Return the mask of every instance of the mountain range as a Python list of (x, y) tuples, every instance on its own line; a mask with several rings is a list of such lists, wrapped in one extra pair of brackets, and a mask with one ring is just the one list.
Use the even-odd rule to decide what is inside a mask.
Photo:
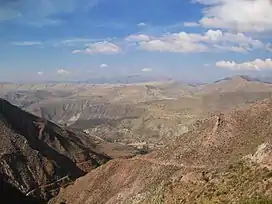
[(211, 115), (216, 112), (227, 111), (233, 108), (245, 106), (255, 101), (271, 97), (272, 84), (266, 83), (244, 76), (237, 76), (235, 77), (222, 79), (213, 83), (196, 85), (183, 84), (173, 81), (168, 81), (128, 84), (103, 84), (97, 85), (82, 83), (30, 84), (2, 84), (2, 95), (5, 99), (29, 112), (38, 116), (43, 117), (57, 124), (68, 126), (74, 130), (79, 131), (84, 131), (108, 141), (116, 141), (121, 143), (134, 144), (139, 144), (146, 142), (152, 146), (162, 144), (170, 140), (175, 136), (181, 135), (189, 130), (191, 125), (198, 119), (202, 119)]
[(51, 204), (80, 204), (87, 203), (96, 204), (176, 203), (200, 204), (209, 203), (272, 203), (272, 148), (271, 144), (272, 84), (267, 83), (244, 76), (237, 76), (216, 81), (214, 83), (189, 85), (173, 81), (167, 81), (124, 84), (53, 83), (49, 84), (1, 84), (0, 93), (1, 97), (0, 104), (0, 153), (1, 157), (0, 172), (1, 185), (5, 191), (14, 192), (14, 199), (26, 199), (26, 202), (47, 202)]

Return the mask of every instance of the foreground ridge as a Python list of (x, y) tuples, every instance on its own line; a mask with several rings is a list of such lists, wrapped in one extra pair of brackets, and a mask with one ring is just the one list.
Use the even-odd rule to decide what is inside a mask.
[[(11, 184), (25, 194), (46, 200), (57, 194), (59, 187), (66, 184), (83, 175), (94, 168), (112, 159), (105, 154), (96, 151), (96, 147), (94, 143), (86, 143), (83, 136), (79, 137), (75, 134), (48, 121), (28, 113), (24, 111), (4, 100), (0, 98), (0, 156), (1, 160), (0, 167), (0, 171), (2, 179)], [(86, 163), (80, 166), (81, 161)]]
[(229, 114), (223, 114), (214, 116), (198, 123), (194, 129), (180, 137), (176, 141), (162, 149), (143, 156), (130, 159), (123, 159), (113, 160), (76, 180), (74, 184), (62, 189), (57, 197), (51, 200), (50, 203), (58, 203), (63, 202), (67, 204), (92, 203), (120, 203), (124, 204), (139, 203), (191, 203), (272, 203), (272, 148), (271, 144), (272, 140), (272, 100), (265, 100), (256, 103), (246, 109), (234, 110)]

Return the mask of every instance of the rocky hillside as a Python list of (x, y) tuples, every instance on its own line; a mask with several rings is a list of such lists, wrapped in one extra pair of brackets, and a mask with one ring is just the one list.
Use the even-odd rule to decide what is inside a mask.
[(220, 80), (214, 82), (214, 83), (203, 85), (198, 86), (198, 90), (202, 93), (208, 94), (213, 93), (234, 92), (238, 92), (236, 91), (243, 92), (261, 92), (265, 90), (268, 91), (272, 91), (272, 84), (270, 83), (263, 82), (256, 79), (251, 79), (250, 77), (242, 76), (237, 76), (233, 77), (227, 78)]
[(86, 203), (99, 204), (103, 203), (112, 204), (135, 204), (143, 203), (147, 204), (160, 203), (174, 204), (179, 203), (198, 204), (211, 203), (272, 203), (272, 133), (272, 100), (266, 100), (256, 103), (248, 108), (239, 110), (234, 110), (229, 114), (219, 114), (195, 124), (192, 130), (164, 148), (147, 155), (135, 157), (131, 159), (119, 159), (113, 160), (76, 180), (74, 184), (62, 189), (59, 195), (50, 201), (50, 203), (82, 204)]
[(60, 124), (72, 125), (79, 120), (96, 120), (94, 119), (101, 120), (116, 120), (126, 118), (135, 118), (139, 117), (144, 110), (136, 107), (130, 104), (118, 104), (92, 102), (91, 100), (82, 99), (82, 100), (79, 99), (75, 100), (68, 100), (65, 102), (61, 101), (52, 103), (47, 103), (46, 105), (36, 104), (30, 106), (27, 110), (28, 110), (36, 115), (45, 117)]
[(22, 108), (26, 108), (33, 104), (36, 104), (42, 101), (47, 100), (58, 98), (60, 98), (68, 96), (70, 94), (68, 91), (68, 93), (64, 91), (56, 91), (52, 92), (45, 90), (15, 90), (9, 90), (1, 94), (1, 92), (0, 91), (0, 96), (13, 104)]
[[(109, 104), (103, 108), (107, 110), (116, 110), (116, 117), (123, 113), (122, 117), (111, 118), (102, 112), (103, 109), (96, 109), (97, 111), (93, 118), (88, 118), (80, 117), (71, 127), (79, 129), (87, 129), (91, 134), (96, 135), (108, 140), (128, 143), (132, 144), (146, 142), (150, 145), (165, 144), (186, 132), (190, 129), (191, 125), (199, 119), (203, 119), (221, 111), (227, 112), (234, 108), (246, 107), (255, 101), (264, 99), (270, 97), (271, 93), (269, 92), (237, 92), (233, 93), (225, 93), (211, 94), (184, 98), (173, 100), (165, 100), (153, 101), (131, 105), (119, 105)], [(87, 115), (88, 111), (86, 108), (84, 114)], [(124, 110), (129, 107), (130, 112)], [(115, 108), (113, 107), (119, 107), (119, 109)]]
[[(112, 157), (125, 156), (132, 156), (134, 151), (130, 148), (110, 145), (106, 143), (97, 142), (87, 135), (81, 134), (76, 134), (64, 128), (59, 127), (51, 122), (28, 113), (0, 98), (0, 173), (6, 182), (11, 184), (25, 194), (32, 195), (47, 200), (58, 193), (58, 188), (83, 175), (93, 169), (109, 161)], [(117, 155), (118, 151), (125, 153)]]
[(243, 76), (238, 76), (227, 78), (208, 84), (191, 86), (171, 81), (158, 83), (126, 84), (114, 84), (94, 85), (85, 83), (33, 84), (3, 84), (0, 89), (8, 92), (3, 96), (13, 103), (19, 105), (29, 112), (36, 115), (47, 119), (57, 124), (68, 126), (74, 130), (87, 132), (88, 134), (98, 136), (104, 140), (111, 142), (116, 142), (128, 144), (135, 146), (140, 146), (146, 143), (151, 147), (159, 147), (173, 140), (174, 136), (179, 136), (188, 131), (193, 123), (199, 119), (203, 119), (216, 113), (236, 108), (246, 107), (255, 101), (271, 97), (272, 84), (265, 83)]

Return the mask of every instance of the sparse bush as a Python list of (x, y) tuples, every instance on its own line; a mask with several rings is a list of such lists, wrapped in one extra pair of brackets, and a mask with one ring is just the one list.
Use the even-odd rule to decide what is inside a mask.
[(105, 138), (105, 141), (112, 143), (114, 143), (114, 139), (110, 138)]
[(143, 145), (143, 147), (139, 149), (139, 153), (143, 155), (146, 154), (147, 154), (151, 151), (150, 150), (148, 145)]

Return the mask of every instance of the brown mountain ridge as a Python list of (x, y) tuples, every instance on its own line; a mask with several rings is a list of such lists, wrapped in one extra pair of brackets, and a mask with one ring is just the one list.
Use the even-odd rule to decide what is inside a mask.
[(162, 149), (143, 156), (138, 156), (131, 159), (119, 159), (113, 160), (80, 178), (72, 185), (62, 189), (57, 197), (51, 200), (50, 203), (82, 204), (86, 203), (97, 204), (131, 204), (142, 203), (146, 204), (161, 203), (173, 204), (180, 203), (197, 204), (212, 203), (272, 203), (272, 125), (272, 100), (264, 100), (242, 110), (234, 110), (229, 114), (219, 114), (195, 124), (195, 128)]
[[(111, 159), (116, 152), (110, 152), (107, 155), (107, 148), (100, 148), (101, 145), (107, 145), (106, 143), (100, 144), (96, 142), (86, 135), (82, 134), (76, 134), (64, 128), (62, 128), (49, 121), (30, 114), (0, 98), (0, 155), (1, 159), (0, 168), (1, 179), (15, 187), (23, 193), (27, 195), (32, 195), (42, 199), (47, 200), (58, 193), (59, 186), (65, 185), (71, 181), (85, 174), (91, 170), (105, 163)], [(121, 152), (124, 151), (124, 155), (131, 156), (133, 150), (118, 146)], [(110, 148), (114, 149), (114, 147), (109, 145)], [(117, 154), (117, 157), (123, 154)]]

